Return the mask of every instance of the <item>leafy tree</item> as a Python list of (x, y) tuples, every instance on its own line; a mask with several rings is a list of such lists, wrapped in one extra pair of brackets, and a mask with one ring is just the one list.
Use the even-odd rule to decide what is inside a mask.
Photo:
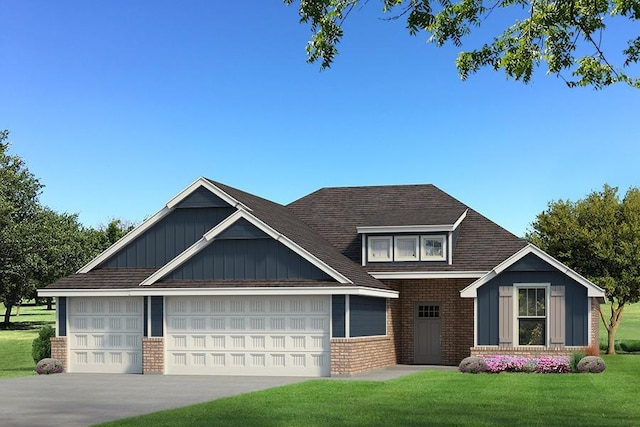
[(640, 301), (640, 189), (631, 187), (622, 199), (618, 196), (618, 189), (605, 185), (601, 192), (593, 192), (584, 199), (574, 202), (562, 200), (550, 202), (546, 211), (540, 213), (532, 224), (533, 230), (526, 235), (527, 239), (606, 290), (606, 295), (609, 305), (609, 315), (600, 310), (601, 318), (608, 332), (608, 354), (615, 354), (615, 337), (626, 305)]
[[(640, 78), (628, 75), (627, 70), (640, 59), (640, 35), (628, 40), (626, 46), (613, 49), (609, 43), (612, 27), (620, 28), (621, 23), (640, 20), (640, 0), (495, 0), (489, 3), (478, 0), (380, 0), (382, 10), (392, 19), (405, 18), (409, 34), (415, 35), (423, 31), (430, 34), (429, 41), (441, 46), (449, 42), (462, 47), (463, 39), (479, 26), (498, 26), (502, 31), (476, 49), (460, 52), (455, 63), (463, 80), (483, 67), (504, 71), (507, 77), (529, 82), (535, 68), (543, 62), (547, 64), (548, 72), (563, 78), (569, 87), (591, 86), (597, 89), (620, 82), (640, 89)], [(368, 5), (369, 1), (349, 0), (300, 0), (298, 8), (301, 22), (310, 24), (312, 35), (306, 49), (309, 63), (320, 61), (322, 69), (330, 67), (338, 51), (337, 46), (343, 36), (343, 25), (348, 16), (361, 4)], [(504, 21), (511, 21), (514, 23), (503, 30)], [(293, 4), (296, 0), (283, 0), (287, 4)], [(622, 54), (611, 52), (619, 49)]]

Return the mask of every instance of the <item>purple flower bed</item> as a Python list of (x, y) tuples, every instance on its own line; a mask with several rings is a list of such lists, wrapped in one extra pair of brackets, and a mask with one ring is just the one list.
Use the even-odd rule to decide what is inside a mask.
[(50, 374), (61, 373), (65, 370), (62, 362), (57, 359), (53, 358), (46, 358), (39, 361), (36, 366), (36, 372), (39, 374)]
[(607, 368), (603, 359), (597, 356), (585, 356), (578, 364), (578, 372), (583, 373), (600, 373), (602, 372)]
[(524, 372), (547, 373), (566, 373), (571, 372), (570, 365), (570, 358), (566, 356), (558, 356), (554, 357), (548, 356), (544, 356), (537, 358), (529, 358), (517, 356), (510, 356), (497, 355), (493, 356), (471, 357), (464, 359), (459, 366), (461, 372), (477, 373), (480, 372), (497, 373), (504, 372)]

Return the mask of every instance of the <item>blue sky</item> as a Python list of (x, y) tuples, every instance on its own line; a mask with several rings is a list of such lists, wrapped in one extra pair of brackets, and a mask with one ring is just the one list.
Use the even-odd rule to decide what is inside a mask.
[[(111, 0), (87, 1), (4, 0), (0, 6), (0, 128), (11, 130), (12, 153), (21, 156), (46, 186), (40, 200), (54, 209), (79, 214), (81, 221), (93, 227), (114, 217), (137, 222), (159, 210), (166, 201), (201, 175), (285, 204), (324, 186), (432, 183), (519, 236), (551, 200), (580, 198), (608, 183), (622, 190), (639, 185), (640, 91), (621, 86), (600, 91), (567, 88), (563, 82), (539, 69), (530, 85), (506, 80), (503, 74), (484, 70), (463, 83), (455, 71), (456, 48), (425, 44), (427, 35), (409, 36), (402, 22), (380, 21), (377, 1), (350, 16), (334, 67), (324, 72), (304, 61), (309, 28), (298, 23), (297, 10), (276, 0), (249, 0), (240, 2)], [(620, 41), (621, 34), (613, 33), (606, 42)], [(479, 38), (470, 38), (468, 46), (479, 43)]]

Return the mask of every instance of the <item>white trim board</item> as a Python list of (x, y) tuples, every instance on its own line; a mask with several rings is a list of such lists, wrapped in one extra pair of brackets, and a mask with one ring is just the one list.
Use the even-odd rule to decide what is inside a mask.
[(388, 298), (399, 298), (398, 291), (352, 286), (333, 286), (329, 287), (290, 287), (230, 288), (163, 288), (143, 287), (116, 290), (74, 289), (38, 289), (38, 297), (55, 297), (59, 296), (76, 297), (95, 296), (99, 297), (114, 296), (171, 296), (228, 295), (243, 296), (279, 295), (352, 295)]
[(532, 253), (558, 270), (571, 278), (586, 288), (588, 297), (605, 297), (605, 291), (601, 288), (540, 249), (531, 244), (529, 244), (508, 258), (497, 266), (464, 289), (460, 293), (461, 297), (466, 298), (477, 298), (477, 289), (491, 280), (500, 274), (512, 265), (527, 255)]
[(486, 271), (437, 271), (433, 272), (417, 271), (410, 271), (402, 272), (404, 271), (374, 272), (369, 272), (369, 274), (377, 279), (442, 279), (449, 278), (454, 279), (461, 278), (471, 278), (476, 279), (481, 277), (487, 273)]
[(435, 232), (452, 232), (457, 228), (467, 215), (468, 210), (467, 208), (453, 224), (423, 225), (419, 225), (387, 226), (360, 226), (356, 227), (358, 234), (368, 233), (412, 233)]
[(166, 264), (146, 279), (141, 282), (139, 286), (148, 286), (153, 284), (167, 275), (212, 243), (218, 235), (227, 229), (237, 221), (243, 218), (274, 239), (280, 242), (319, 269), (340, 283), (347, 284), (352, 284), (353, 282), (321, 260), (310, 253), (287, 237), (272, 228), (254, 216), (250, 213), (243, 210), (238, 210), (206, 233), (202, 238)]

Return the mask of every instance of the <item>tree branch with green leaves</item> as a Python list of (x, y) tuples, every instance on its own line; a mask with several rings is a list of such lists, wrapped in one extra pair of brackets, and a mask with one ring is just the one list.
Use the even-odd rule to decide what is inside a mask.
[[(562, 78), (569, 87), (592, 87), (598, 90), (618, 82), (640, 89), (638, 65), (640, 58), (640, 35), (625, 41), (616, 40), (611, 30), (621, 22), (640, 20), (640, 0), (496, 0), (492, 2), (476, 0), (380, 0), (382, 11), (392, 19), (405, 18), (410, 35), (429, 33), (428, 41), (440, 46), (451, 43), (460, 48), (477, 40), (470, 40), (473, 30), (481, 26), (492, 28), (495, 20), (513, 19), (513, 24), (505, 28), (499, 28), (496, 35), (476, 48), (459, 52), (456, 63), (459, 75), (463, 80), (484, 68), (502, 71), (510, 78), (527, 83), (531, 81), (534, 71), (544, 63), (548, 73)], [(343, 25), (348, 16), (360, 5), (364, 7), (369, 5), (369, 0), (283, 0), (288, 5), (297, 3), (301, 22), (310, 25), (312, 36), (306, 48), (308, 63), (319, 62), (321, 70), (331, 67), (338, 52), (337, 46), (344, 36)], [(621, 42), (618, 50), (610, 47), (610, 43), (611, 39)]]

